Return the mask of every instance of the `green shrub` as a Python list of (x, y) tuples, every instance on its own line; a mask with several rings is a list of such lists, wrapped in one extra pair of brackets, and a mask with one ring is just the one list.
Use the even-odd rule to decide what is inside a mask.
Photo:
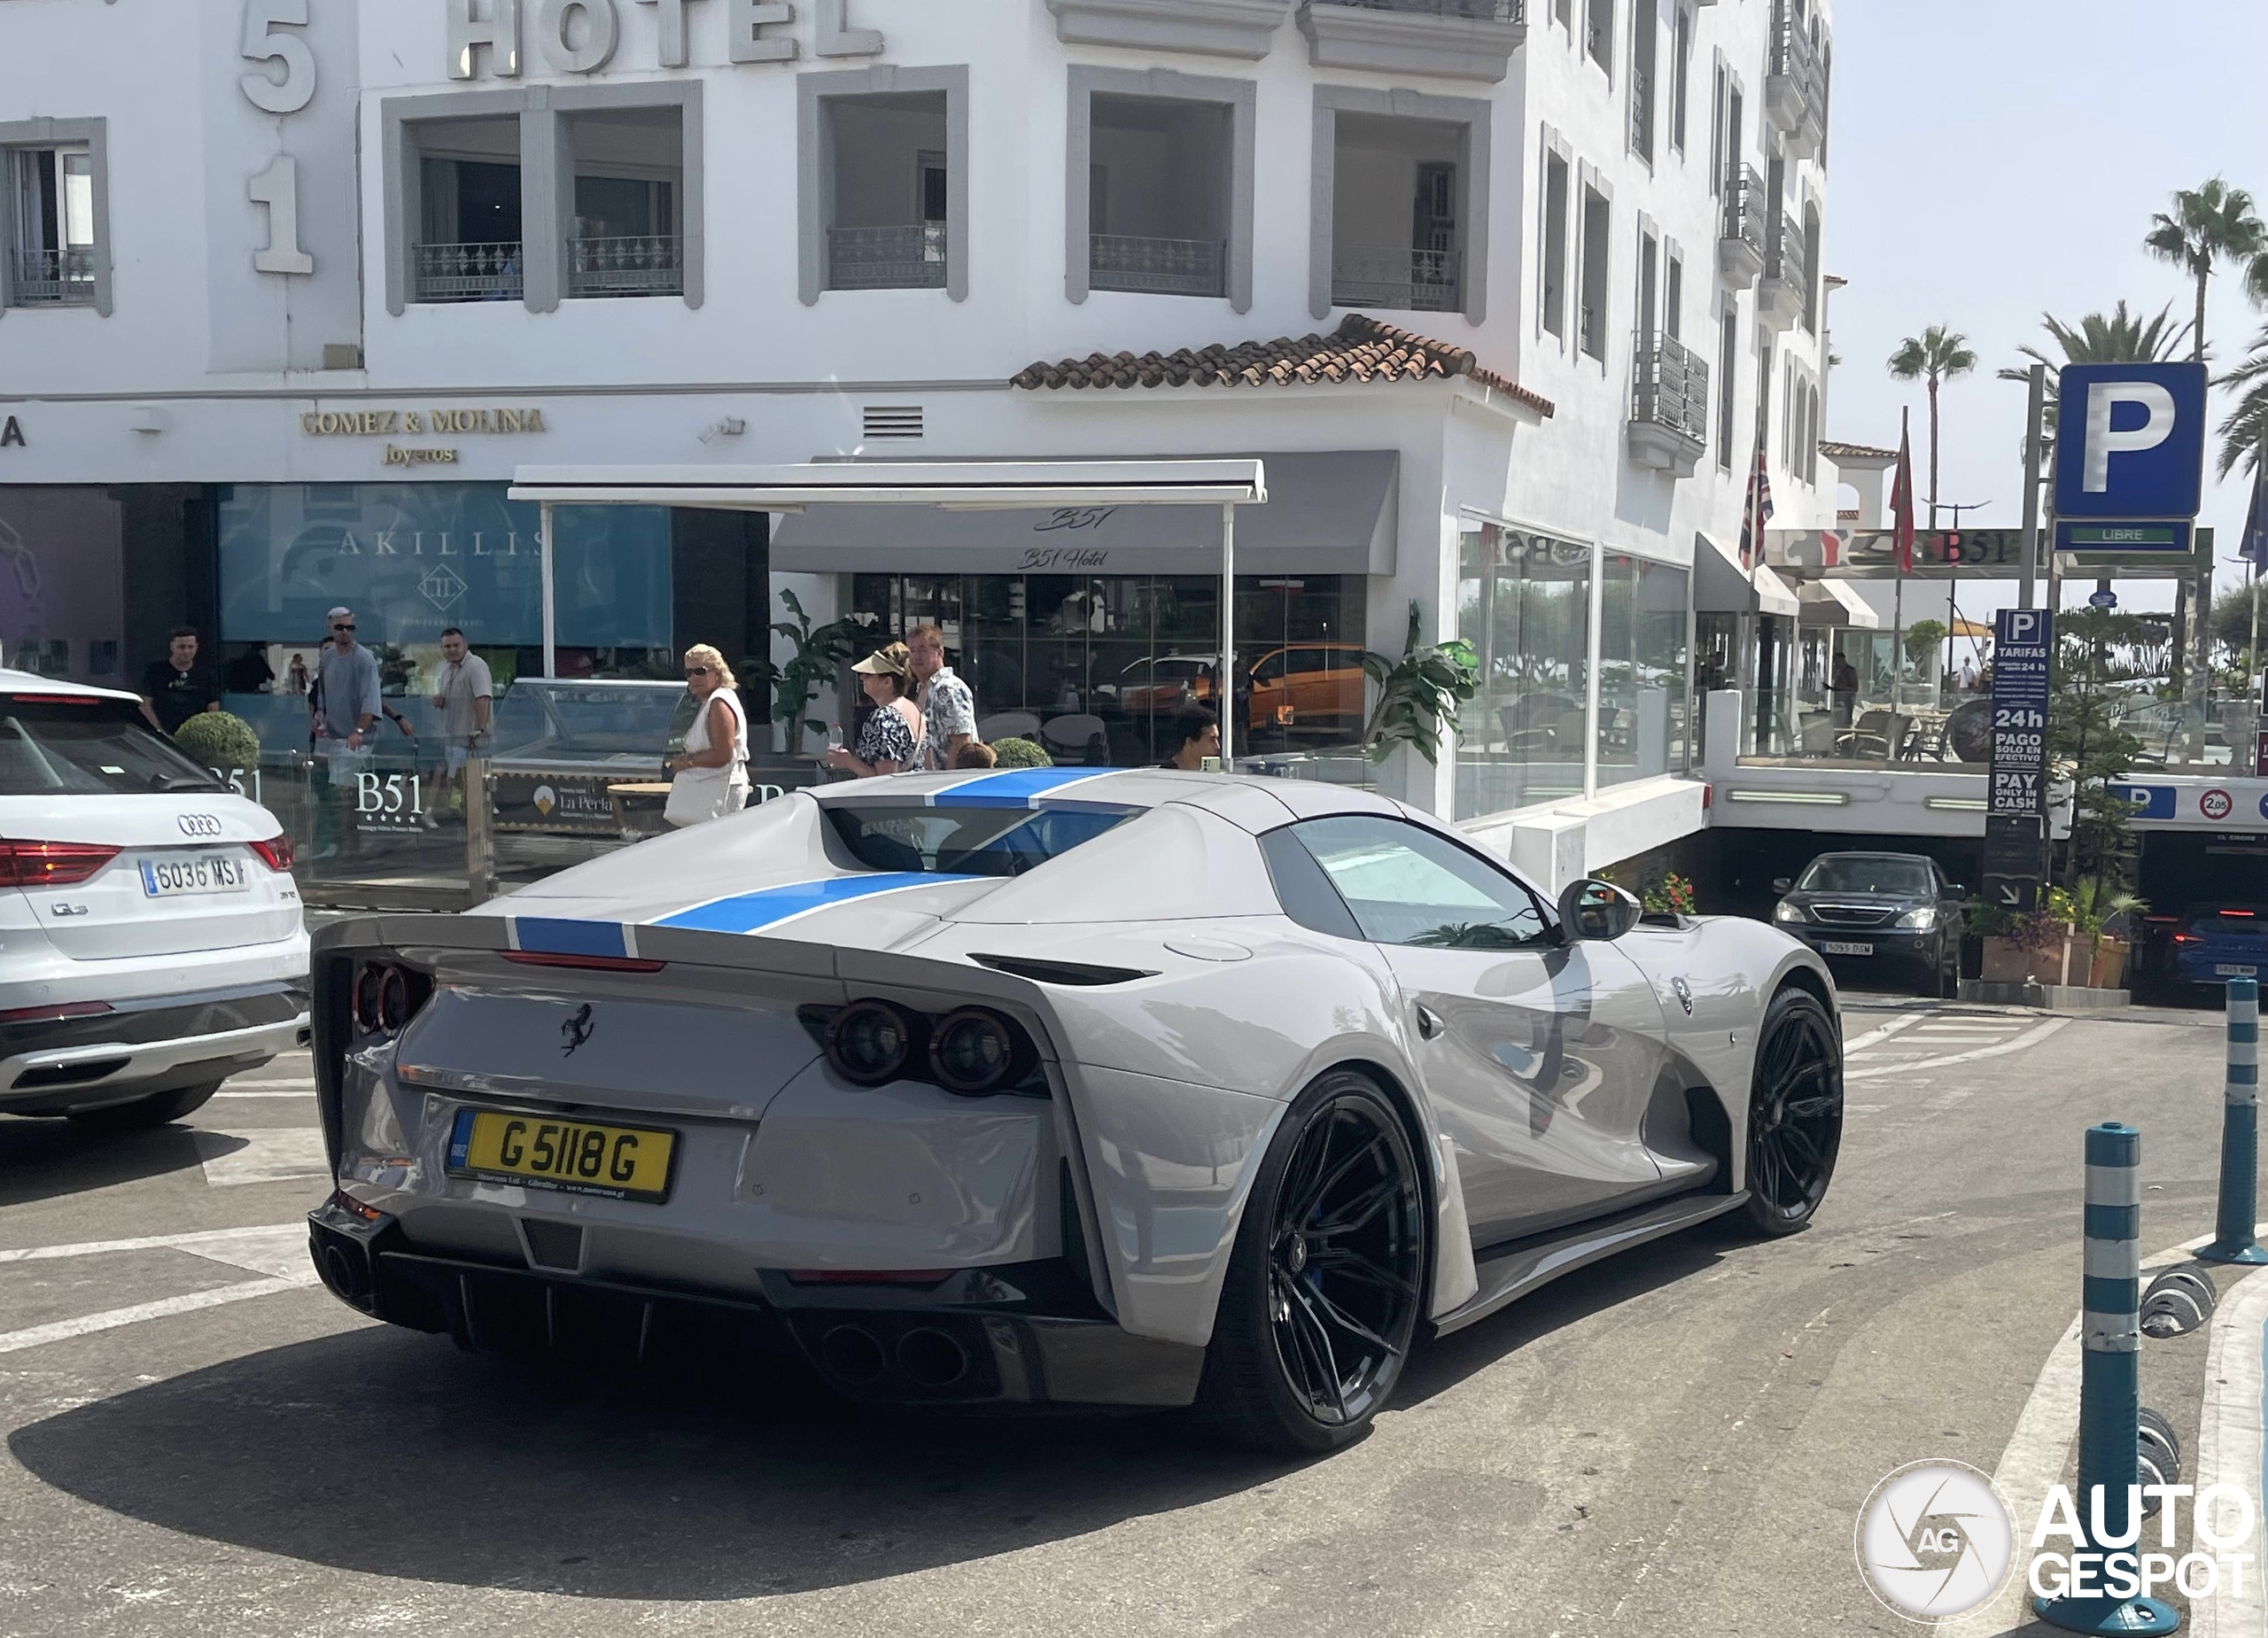
[(226, 711), (205, 711), (190, 718), (174, 735), (177, 748), (204, 766), (224, 772), (259, 766), (260, 747), (256, 734), (244, 719)]
[(1038, 743), (1028, 738), (1008, 737), (994, 742), (991, 747), (996, 754), (997, 766), (1003, 769), (1053, 766), (1052, 758)]

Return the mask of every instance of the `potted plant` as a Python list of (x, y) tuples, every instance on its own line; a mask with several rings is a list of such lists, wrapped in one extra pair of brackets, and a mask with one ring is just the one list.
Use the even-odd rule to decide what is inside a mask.
[(786, 664), (777, 668), (773, 719), (785, 726), (786, 753), (791, 759), (803, 757), (804, 733), (825, 734), (827, 725), (804, 714), (821, 689), (835, 683), (841, 667), (850, 660), (861, 622), (856, 615), (815, 626), (794, 590), (781, 590), (781, 602), (793, 614), (793, 620), (774, 623), (770, 629), (788, 641), (794, 652)]
[(2148, 904), (2130, 892), (2114, 877), (2093, 875), (2081, 879), (2071, 894), (2077, 934), (2085, 942), (2086, 982), (2093, 988), (2113, 990), (2121, 988), (2129, 947), (2122, 935), (2107, 930), (2115, 924), (2123, 931), (2127, 916), (2147, 912)]
[(1478, 652), (1461, 638), (1420, 646), (1420, 605), (1410, 602), (1404, 654), (1398, 662), (1366, 650), (1361, 656), (1363, 668), (1379, 691), (1361, 741), (1373, 761), (1383, 763), (1397, 743), (1409, 743), (1429, 763), (1437, 763), (1442, 725), (1455, 725), (1459, 705), (1473, 699), (1478, 685)]
[(260, 800), (259, 771), (260, 746), (256, 733), (245, 720), (228, 711), (208, 710), (190, 717), (173, 735), (176, 748), (206, 767), (230, 788), (256, 801)]
[(1052, 757), (1043, 747), (1031, 739), (1021, 737), (1007, 737), (993, 742), (991, 748), (996, 755), (996, 767), (1002, 769), (1047, 767), (1053, 765)]

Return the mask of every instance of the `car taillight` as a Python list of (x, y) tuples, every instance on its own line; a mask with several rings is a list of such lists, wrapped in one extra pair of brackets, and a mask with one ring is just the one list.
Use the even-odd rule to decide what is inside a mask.
[(1020, 1078), (1029, 1069), (1029, 1049), (1021, 1030), (1011, 1021), (981, 1008), (964, 1008), (940, 1020), (931, 1032), (928, 1057), (931, 1075), (944, 1090), (964, 1096), (987, 1095)]
[(294, 854), (289, 837), (280, 834), (273, 838), (249, 843), (251, 850), (272, 872), (289, 873), (294, 865)]
[(0, 1024), (55, 1021), (105, 1014), (114, 1010), (108, 1002), (88, 1001), (0, 1010)]
[(831, 1067), (845, 1079), (860, 1085), (879, 1085), (900, 1077), (914, 1060), (919, 1046), (919, 1020), (889, 1003), (870, 999), (851, 1003), (835, 1017), (828, 1029), (825, 1052)]
[(0, 879), (8, 884), (28, 889), (73, 885), (87, 881), (122, 850), (119, 847), (98, 844), (9, 840), (0, 842)]
[(2185, 932), (2177, 932), (2172, 936), (2172, 942), (2177, 944), (2186, 944), (2204, 942), (2202, 935)]
[(430, 998), (434, 988), (432, 978), (410, 967), (382, 962), (365, 963), (358, 969), (351, 992), (353, 1022), (361, 1033), (389, 1036), (398, 1034)]

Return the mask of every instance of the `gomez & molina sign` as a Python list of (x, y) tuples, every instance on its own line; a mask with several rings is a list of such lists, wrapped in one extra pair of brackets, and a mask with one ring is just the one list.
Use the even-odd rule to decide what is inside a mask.
[(543, 433), (548, 431), (541, 408), (439, 409), (423, 411), (392, 409), (305, 413), (299, 417), (302, 432), (309, 436), (378, 437), (418, 436), (428, 434)]

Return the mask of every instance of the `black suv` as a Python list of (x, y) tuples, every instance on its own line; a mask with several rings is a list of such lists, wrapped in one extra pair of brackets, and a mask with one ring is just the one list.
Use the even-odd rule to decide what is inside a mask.
[(1884, 969), (1895, 969), (1898, 979), (1916, 984), (1923, 993), (1950, 998), (1957, 995), (1965, 889), (1948, 882), (1934, 861), (1925, 856), (1900, 853), (1840, 852), (1818, 855), (1794, 882), (1781, 877), (1773, 885), (1783, 896), (1772, 916), (1775, 925), (1819, 952), (1837, 973), (1875, 988), (1884, 983)]

